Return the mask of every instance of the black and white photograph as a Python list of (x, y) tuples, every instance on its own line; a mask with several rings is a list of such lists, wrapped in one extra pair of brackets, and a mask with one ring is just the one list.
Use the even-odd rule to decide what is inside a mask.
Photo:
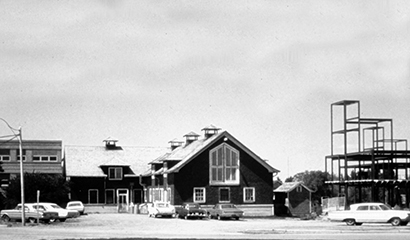
[(65, 240), (220, 239), (410, 239), (410, 44), (410, 2), (404, 0), (89, 0), (0, 0), (0, 240)]

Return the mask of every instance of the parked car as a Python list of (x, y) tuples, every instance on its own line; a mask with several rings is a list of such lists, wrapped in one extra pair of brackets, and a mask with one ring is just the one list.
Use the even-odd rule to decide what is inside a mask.
[(85, 208), (82, 202), (80, 201), (71, 201), (67, 203), (66, 209), (69, 210), (75, 210), (79, 212), (81, 216), (82, 215), (85, 213)]
[(370, 202), (368, 203), (362, 203), (354, 204), (350, 205), (350, 210), (340, 211), (330, 211), (328, 214), (329, 219), (332, 221), (337, 221), (346, 222), (347, 225), (360, 225), (363, 223), (390, 223), (394, 226), (403, 225), (407, 225), (410, 220), (410, 211), (398, 210), (394, 210), (389, 206), (382, 203)]
[(216, 204), (212, 209), (208, 210), (208, 215), (212, 220), (212, 218), (216, 218), (219, 220), (226, 218), (233, 218), (237, 220), (239, 220), (239, 218), (243, 217), (244, 213), (243, 211), (239, 209), (233, 204), (226, 203), (222, 203), (220, 204)]
[[(29, 204), (25, 204), (24, 209), (25, 207), (25, 220), (31, 223), (36, 223), (38, 218), (40, 222), (42, 222), (47, 223), (54, 219), (58, 219), (58, 213), (55, 211), (48, 211), (45, 209), (40, 209), (38, 210), (34, 208)], [(21, 221), (22, 219), (22, 204), (18, 204), (15, 209), (10, 209), (2, 210), (0, 213), (1, 219), (6, 222), (13, 221)]]
[(189, 218), (195, 218), (202, 219), (206, 217), (207, 217), (207, 211), (201, 208), (201, 206), (197, 203), (183, 203), (181, 207), (177, 207), (175, 208), (176, 212), (176, 217), (188, 219)]
[(148, 216), (151, 217), (174, 217), (175, 215), (175, 207), (169, 203), (165, 202), (155, 202), (153, 203), (148, 203)]
[(29, 203), (36, 209), (44, 209), (48, 211), (54, 211), (58, 213), (58, 218), (57, 218), (60, 222), (64, 222), (69, 218), (75, 218), (79, 216), (80, 215), (78, 211), (76, 210), (69, 210), (65, 209), (54, 203), (51, 203), (41, 202), (39, 203)]

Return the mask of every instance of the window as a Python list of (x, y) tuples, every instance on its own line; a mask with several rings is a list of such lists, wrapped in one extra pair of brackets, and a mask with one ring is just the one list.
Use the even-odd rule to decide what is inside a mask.
[(112, 167), (108, 169), (108, 176), (110, 180), (121, 180), (122, 178), (122, 168), (120, 167)]
[(193, 198), (195, 203), (205, 203), (206, 201), (206, 192), (205, 188), (194, 188), (194, 194)]
[[(33, 161), (57, 161), (57, 156), (53, 155), (49, 156), (50, 155), (33, 155)], [(23, 159), (24, 161), (24, 158)]]
[(219, 202), (230, 202), (230, 189), (228, 188), (220, 188), (219, 191)]
[(106, 189), (105, 192), (105, 203), (108, 204), (113, 204), (115, 203), (115, 199), (114, 190), (112, 189)]
[(210, 183), (214, 185), (235, 184), (239, 184), (239, 152), (227, 144), (224, 143), (210, 151)]
[(89, 203), (94, 204), (98, 203), (98, 190), (96, 189), (89, 189), (88, 194), (88, 199)]
[(366, 211), (370, 208), (369, 207), (368, 205), (362, 205), (364, 206), (359, 206), (357, 209), (357, 211)]
[(249, 203), (255, 202), (255, 188), (251, 187), (245, 187), (243, 190), (244, 202)]
[[(26, 161), (26, 150), (23, 149), (22, 151), (23, 155), (23, 161)], [(20, 152), (21, 151), (17, 150), (17, 161), (20, 161)]]
[(296, 192), (302, 192), (302, 186), (298, 186), (296, 189)]
[(10, 161), (10, 150), (8, 149), (0, 149), (0, 161)]

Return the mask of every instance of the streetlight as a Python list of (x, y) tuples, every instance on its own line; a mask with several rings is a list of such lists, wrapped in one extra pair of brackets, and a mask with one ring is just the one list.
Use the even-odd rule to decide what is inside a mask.
[(12, 132), (14, 136), (14, 137), (18, 137), (19, 142), (20, 168), (20, 173), (21, 193), (21, 199), (22, 209), (21, 213), (22, 221), (22, 225), (25, 226), (25, 210), (24, 191), (24, 183), (23, 166), (23, 162), (22, 143), (22, 130), (20, 126), (18, 129), (16, 129), (10, 126), (8, 122), (5, 119), (1, 118), (0, 118), (8, 127)]

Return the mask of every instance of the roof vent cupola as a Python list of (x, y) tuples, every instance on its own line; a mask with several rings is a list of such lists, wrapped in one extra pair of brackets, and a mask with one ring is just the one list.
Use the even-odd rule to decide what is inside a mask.
[(171, 146), (171, 150), (173, 150), (183, 145), (184, 142), (177, 139), (174, 139), (170, 141), (169, 142)]
[(218, 133), (219, 129), (220, 131), (221, 129), (211, 124), (211, 125), (208, 126), (202, 129), (203, 132), (204, 130), (204, 134), (206, 139)]
[(190, 133), (184, 135), (184, 136), (186, 139), (186, 145), (188, 145), (193, 142), (197, 140), (199, 139), (197, 138), (201, 135), (199, 135), (194, 132), (190, 132)]
[(116, 143), (119, 141), (110, 137), (109, 137), (106, 139), (102, 141), (106, 143), (105, 144), (106, 149), (117, 149), (118, 147), (117, 148)]

